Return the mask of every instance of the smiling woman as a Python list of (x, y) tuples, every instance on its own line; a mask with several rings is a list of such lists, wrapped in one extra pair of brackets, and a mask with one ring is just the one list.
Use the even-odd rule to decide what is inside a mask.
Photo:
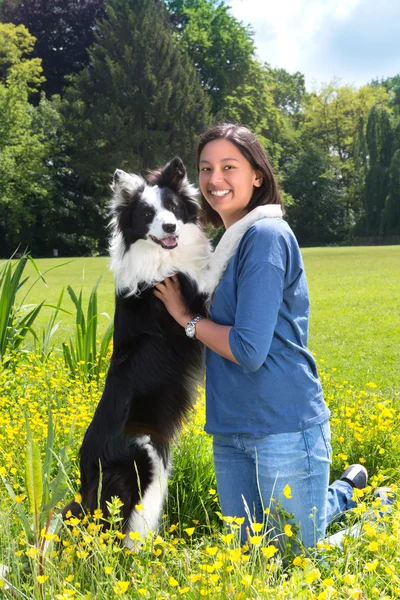
[(367, 474), (360, 464), (328, 488), (330, 464), (330, 442), (329, 411), (325, 403), (314, 359), (307, 346), (309, 309), (308, 289), (300, 250), (296, 239), (288, 224), (282, 218), (280, 194), (268, 158), (254, 134), (240, 125), (222, 124), (211, 128), (201, 136), (197, 153), (200, 185), (206, 221), (216, 224), (223, 223), (226, 229), (213, 255), (222, 253), (228, 239), (239, 231), (238, 243), (229, 255), (223, 276), (212, 295), (209, 318), (199, 318), (186, 307), (178, 282), (167, 280), (153, 291), (177, 322), (184, 327), (193, 324), (195, 337), (207, 347), (206, 375), (206, 432), (213, 435), (214, 457), (217, 485), (223, 515), (240, 517), (242, 521), (242, 541), (246, 541), (246, 527), (251, 527), (251, 521), (263, 522), (266, 513), (265, 532), (281, 541), (296, 524), (298, 536), (295, 548), (301, 543), (307, 548), (314, 546), (324, 536), (327, 525), (334, 516), (352, 506), (353, 487), (365, 487)]

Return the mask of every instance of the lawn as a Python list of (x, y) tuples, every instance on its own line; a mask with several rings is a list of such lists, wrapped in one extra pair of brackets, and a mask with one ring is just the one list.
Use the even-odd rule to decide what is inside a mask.
[[(372, 381), (383, 391), (390, 393), (399, 389), (398, 366), (400, 362), (400, 246), (380, 247), (307, 248), (303, 253), (311, 298), (310, 345), (320, 364), (337, 369), (344, 381), (359, 386)], [(29, 294), (27, 301), (34, 303), (44, 300), (49, 304), (55, 304), (63, 287), (69, 285), (77, 292), (82, 288), (86, 299), (97, 279), (101, 277), (98, 293), (98, 310), (112, 316), (114, 308), (113, 281), (107, 257), (95, 258), (55, 259), (38, 259), (37, 264), (42, 273), (52, 269), (45, 276), (47, 287), (39, 281)], [(73, 318), (64, 314), (61, 318), (62, 324), (56, 336), (56, 342), (67, 340), (72, 330)], [(68, 310), (72, 310), (72, 303), (65, 291), (63, 307)], [(38, 324), (45, 325), (49, 310), (40, 316)], [(105, 329), (107, 321), (104, 317), (100, 322), (100, 327)], [(34, 276), (33, 268), (28, 266), (27, 273)]]
[[(318, 555), (310, 557), (307, 551), (295, 557), (291, 554), (292, 527), (284, 531), (285, 552), (283, 556), (277, 551), (276, 540), (263, 533), (263, 525), (268, 529), (268, 512), (263, 523), (252, 523), (247, 545), (240, 548), (236, 533), (240, 521), (229, 515), (222, 518), (232, 527), (230, 534), (222, 527), (213, 466), (210, 436), (204, 433), (204, 389), (199, 389), (199, 397), (174, 446), (174, 466), (169, 485), (169, 494), (159, 531), (141, 541), (143, 550), (133, 556), (118, 543), (124, 537), (118, 527), (119, 503), (115, 498), (108, 530), (103, 529), (102, 513), (98, 511), (82, 520), (71, 519), (67, 527), (51, 516), (59, 513), (66, 497), (71, 498), (79, 488), (78, 448), (100, 397), (104, 379), (89, 381), (69, 373), (63, 362), (61, 344), (73, 331), (73, 316), (64, 314), (56, 337), (54, 354), (44, 363), (39, 355), (20, 353), (0, 373), (0, 598), (107, 600), (118, 597), (149, 600), (217, 598), (224, 600), (348, 600), (388, 600), (400, 597), (400, 498), (389, 510), (370, 494), (377, 485), (391, 484), (395, 494), (400, 472), (400, 408), (398, 382), (400, 305), (399, 301), (400, 247), (373, 248), (319, 248), (303, 250), (311, 297), (310, 346), (316, 356), (325, 396), (330, 408), (333, 446), (331, 480), (336, 479), (351, 462), (363, 462), (370, 473), (369, 488), (356, 494), (359, 498), (357, 508), (347, 513), (350, 525), (355, 523), (362, 535), (344, 537), (344, 548), (333, 545), (329, 539), (318, 543)], [(38, 281), (24, 302), (55, 304), (63, 287), (72, 286), (77, 293), (82, 287), (86, 300), (100, 275), (98, 310), (113, 315), (113, 282), (106, 258), (79, 258), (67, 262), (60, 259), (40, 260), (36, 263), (45, 276), (47, 286)], [(66, 294), (63, 307), (73, 310), (72, 303)], [(40, 314), (42, 327), (51, 312)], [(36, 278), (31, 264), (26, 272)], [(134, 531), (131, 540), (138, 540)]]

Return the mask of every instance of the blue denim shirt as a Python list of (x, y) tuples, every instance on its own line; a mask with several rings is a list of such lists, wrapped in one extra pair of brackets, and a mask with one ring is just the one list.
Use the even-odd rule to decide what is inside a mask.
[(324, 401), (314, 359), (307, 347), (308, 335), (309, 305), (308, 289), (300, 250), (293, 232), (284, 220), (275, 218), (263, 218), (250, 227), (243, 236), (235, 253), (229, 262), (222, 278), (213, 295), (210, 318), (216, 323), (232, 326), (229, 337), (230, 348), (239, 365), (207, 349), (206, 370), (206, 431), (213, 434), (236, 433), (251, 433), (259, 435), (300, 431), (326, 421), (330, 413)]

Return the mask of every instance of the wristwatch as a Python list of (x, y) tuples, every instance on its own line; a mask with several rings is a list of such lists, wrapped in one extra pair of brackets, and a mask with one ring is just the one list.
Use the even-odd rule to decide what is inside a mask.
[(195, 326), (200, 320), (204, 318), (203, 316), (199, 315), (198, 315), (192, 319), (185, 327), (185, 332), (188, 337), (194, 339), (196, 339), (196, 330)]

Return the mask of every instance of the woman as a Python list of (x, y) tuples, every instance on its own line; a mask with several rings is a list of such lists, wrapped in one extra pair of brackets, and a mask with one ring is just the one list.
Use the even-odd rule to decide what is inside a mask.
[[(226, 232), (223, 237), (240, 228), (241, 235), (212, 298), (209, 320), (189, 313), (182, 300), (177, 280), (173, 277), (157, 285), (154, 292), (177, 322), (207, 346), (206, 379), (206, 431), (212, 435), (218, 493), (224, 516), (250, 517), (260, 523), (268, 517), (267, 527), (271, 537), (278, 536), (284, 544), (284, 524), (288, 521), (299, 526), (299, 538), (306, 547), (312, 547), (324, 536), (326, 527), (333, 516), (352, 506), (353, 487), (364, 487), (368, 478), (362, 465), (353, 465), (328, 489), (331, 447), (330, 442), (329, 411), (325, 403), (314, 360), (307, 346), (309, 307), (308, 291), (301, 254), (296, 239), (288, 224), (279, 216), (281, 204), (278, 188), (268, 158), (254, 135), (246, 128), (239, 125), (223, 124), (212, 127), (201, 136), (196, 157), (207, 224), (224, 225)], [(246, 520), (242, 528), (243, 540), (245, 535)]]

